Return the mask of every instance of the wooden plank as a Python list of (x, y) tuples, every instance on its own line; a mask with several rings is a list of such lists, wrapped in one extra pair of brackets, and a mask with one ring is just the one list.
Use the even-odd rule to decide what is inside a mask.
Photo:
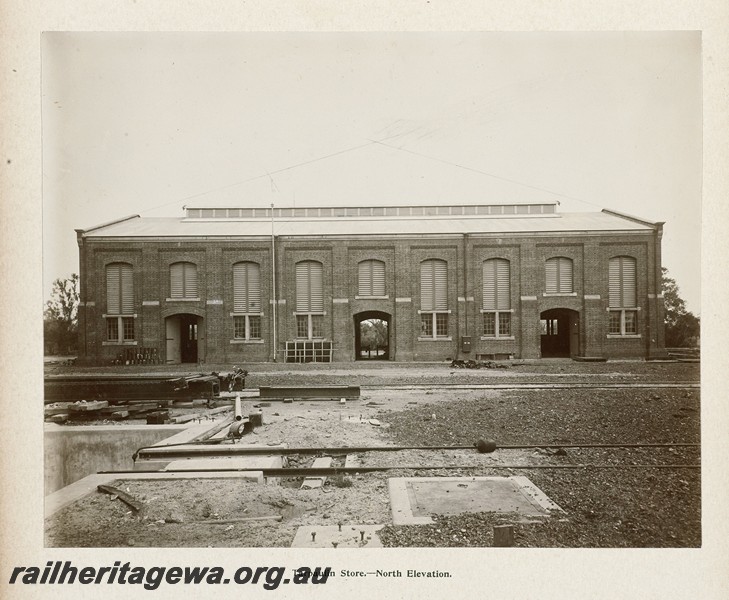
[(198, 414), (187, 414), (185, 415), (180, 415), (172, 417), (172, 421), (177, 424), (186, 423), (202, 417)]
[[(326, 476), (319, 477), (306, 477), (300, 488), (302, 489), (308, 488), (313, 489), (317, 489), (322, 487), (326, 480)], [(315, 460), (311, 468), (330, 468), (332, 461), (332, 457), (320, 457)]]
[(107, 485), (98, 485), (96, 489), (100, 492), (109, 494), (116, 497), (126, 504), (136, 512), (142, 509), (142, 504), (130, 495), (118, 488)]
[(74, 402), (58, 402), (44, 407), (44, 414), (47, 416), (51, 416), (51, 415), (67, 413), (69, 408)]
[(347, 454), (345, 460), (345, 468), (353, 468), (361, 466), (361, 462), (358, 457), (354, 454)]
[(194, 523), (203, 524), (231, 524), (252, 522), (263, 521), (282, 521), (282, 515), (271, 515), (269, 516), (237, 518), (221, 520), (211, 520), (197, 521)]
[(69, 409), (67, 408), (54, 408), (50, 409), (45, 409), (44, 412), (44, 416), (47, 417), (51, 417), (55, 415), (64, 415), (62, 414), (68, 415)]
[[(232, 415), (225, 419), (220, 423), (204, 433), (190, 440), (190, 443), (198, 442), (206, 440), (211, 438), (217, 434), (230, 427), (233, 422), (233, 418)], [(224, 438), (227, 434), (227, 430), (223, 435)]]
[(89, 402), (83, 402), (75, 403), (69, 406), (70, 412), (91, 412), (100, 410), (109, 406), (108, 401), (91, 401)]
[(513, 525), (497, 525), (493, 527), (494, 539), (493, 544), (494, 547), (514, 547), (514, 529)]

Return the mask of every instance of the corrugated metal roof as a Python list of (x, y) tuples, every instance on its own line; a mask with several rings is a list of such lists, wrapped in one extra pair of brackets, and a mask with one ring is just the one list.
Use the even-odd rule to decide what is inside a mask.
[[(580, 212), (553, 215), (502, 217), (379, 219), (375, 218), (291, 219), (278, 219), (273, 222), (276, 236), (322, 236), (450, 234), (472, 233), (497, 234), (580, 232), (636, 231), (649, 231), (653, 228), (646, 223), (641, 223), (604, 212)], [(83, 235), (90, 238), (115, 237), (228, 237), (271, 236), (270, 220), (248, 220), (161, 218), (134, 218), (90, 230)]]

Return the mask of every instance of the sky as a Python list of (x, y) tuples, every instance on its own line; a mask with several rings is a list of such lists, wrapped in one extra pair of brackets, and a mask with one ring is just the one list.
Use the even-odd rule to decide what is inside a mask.
[(42, 35), (42, 110), (44, 241), (44, 294), (48, 298), (53, 280), (79, 271), (75, 231), (129, 215), (181, 217), (185, 206), (319, 206), (559, 201), (559, 212), (614, 210), (664, 223), (663, 264), (677, 281), (689, 311), (700, 314), (700, 269), (702, 122), (701, 41), (698, 32), (456, 33), (51, 33)]

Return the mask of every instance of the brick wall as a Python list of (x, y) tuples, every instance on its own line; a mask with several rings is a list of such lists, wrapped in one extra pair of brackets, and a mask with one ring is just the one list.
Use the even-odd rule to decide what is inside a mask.
[[(316, 260), (323, 264), (324, 337), (334, 345), (334, 361), (346, 361), (355, 359), (355, 315), (375, 311), (390, 315), (390, 360), (440, 361), (449, 358), (475, 358), (477, 354), (505, 354), (520, 358), (541, 357), (540, 314), (551, 309), (571, 310), (579, 323), (578, 353), (583, 356), (650, 358), (663, 355), (663, 310), (660, 289), (660, 231), (626, 236), (597, 234), (568, 236), (540, 235), (497, 237), (485, 235), (340, 239), (280, 237), (276, 241), (277, 357), (280, 361), (286, 341), (297, 339), (295, 263), (302, 260)], [(104, 316), (106, 308), (105, 267), (111, 262), (128, 262), (134, 269), (135, 346), (156, 348), (163, 358), (166, 351), (166, 318), (185, 313), (199, 316), (198, 358), (200, 362), (236, 364), (274, 359), (271, 243), (263, 238), (245, 240), (135, 241), (129, 242), (100, 238), (80, 239), (81, 306), (79, 311), (81, 362), (107, 365), (126, 345), (107, 343)], [(635, 257), (638, 269), (638, 336), (618, 338), (608, 336), (608, 259), (619, 254)], [(483, 336), (482, 264), (490, 258), (505, 258), (511, 265), (511, 336), (504, 339)], [(420, 262), (432, 258), (446, 260), (448, 279), (448, 339), (424, 340), (420, 335)], [(233, 264), (248, 260), (260, 265), (262, 310), (261, 340), (246, 342), (233, 339)], [(198, 264), (198, 300), (170, 300), (169, 266), (181, 260)], [(563, 296), (545, 295), (545, 260), (555, 256), (569, 257), (573, 262), (573, 294)], [(358, 298), (358, 262), (375, 258), (385, 263), (386, 290), (384, 298)], [(461, 351), (461, 337), (469, 335), (473, 343), (470, 354)]]

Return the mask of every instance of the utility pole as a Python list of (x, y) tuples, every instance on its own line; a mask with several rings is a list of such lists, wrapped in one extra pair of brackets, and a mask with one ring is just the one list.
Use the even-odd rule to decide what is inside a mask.
[(274, 220), (274, 203), (271, 203), (271, 246), (272, 268), (272, 321), (273, 347), (272, 351), (273, 355), (273, 362), (277, 362), (277, 307), (278, 305), (276, 293), (276, 264), (275, 243)]

